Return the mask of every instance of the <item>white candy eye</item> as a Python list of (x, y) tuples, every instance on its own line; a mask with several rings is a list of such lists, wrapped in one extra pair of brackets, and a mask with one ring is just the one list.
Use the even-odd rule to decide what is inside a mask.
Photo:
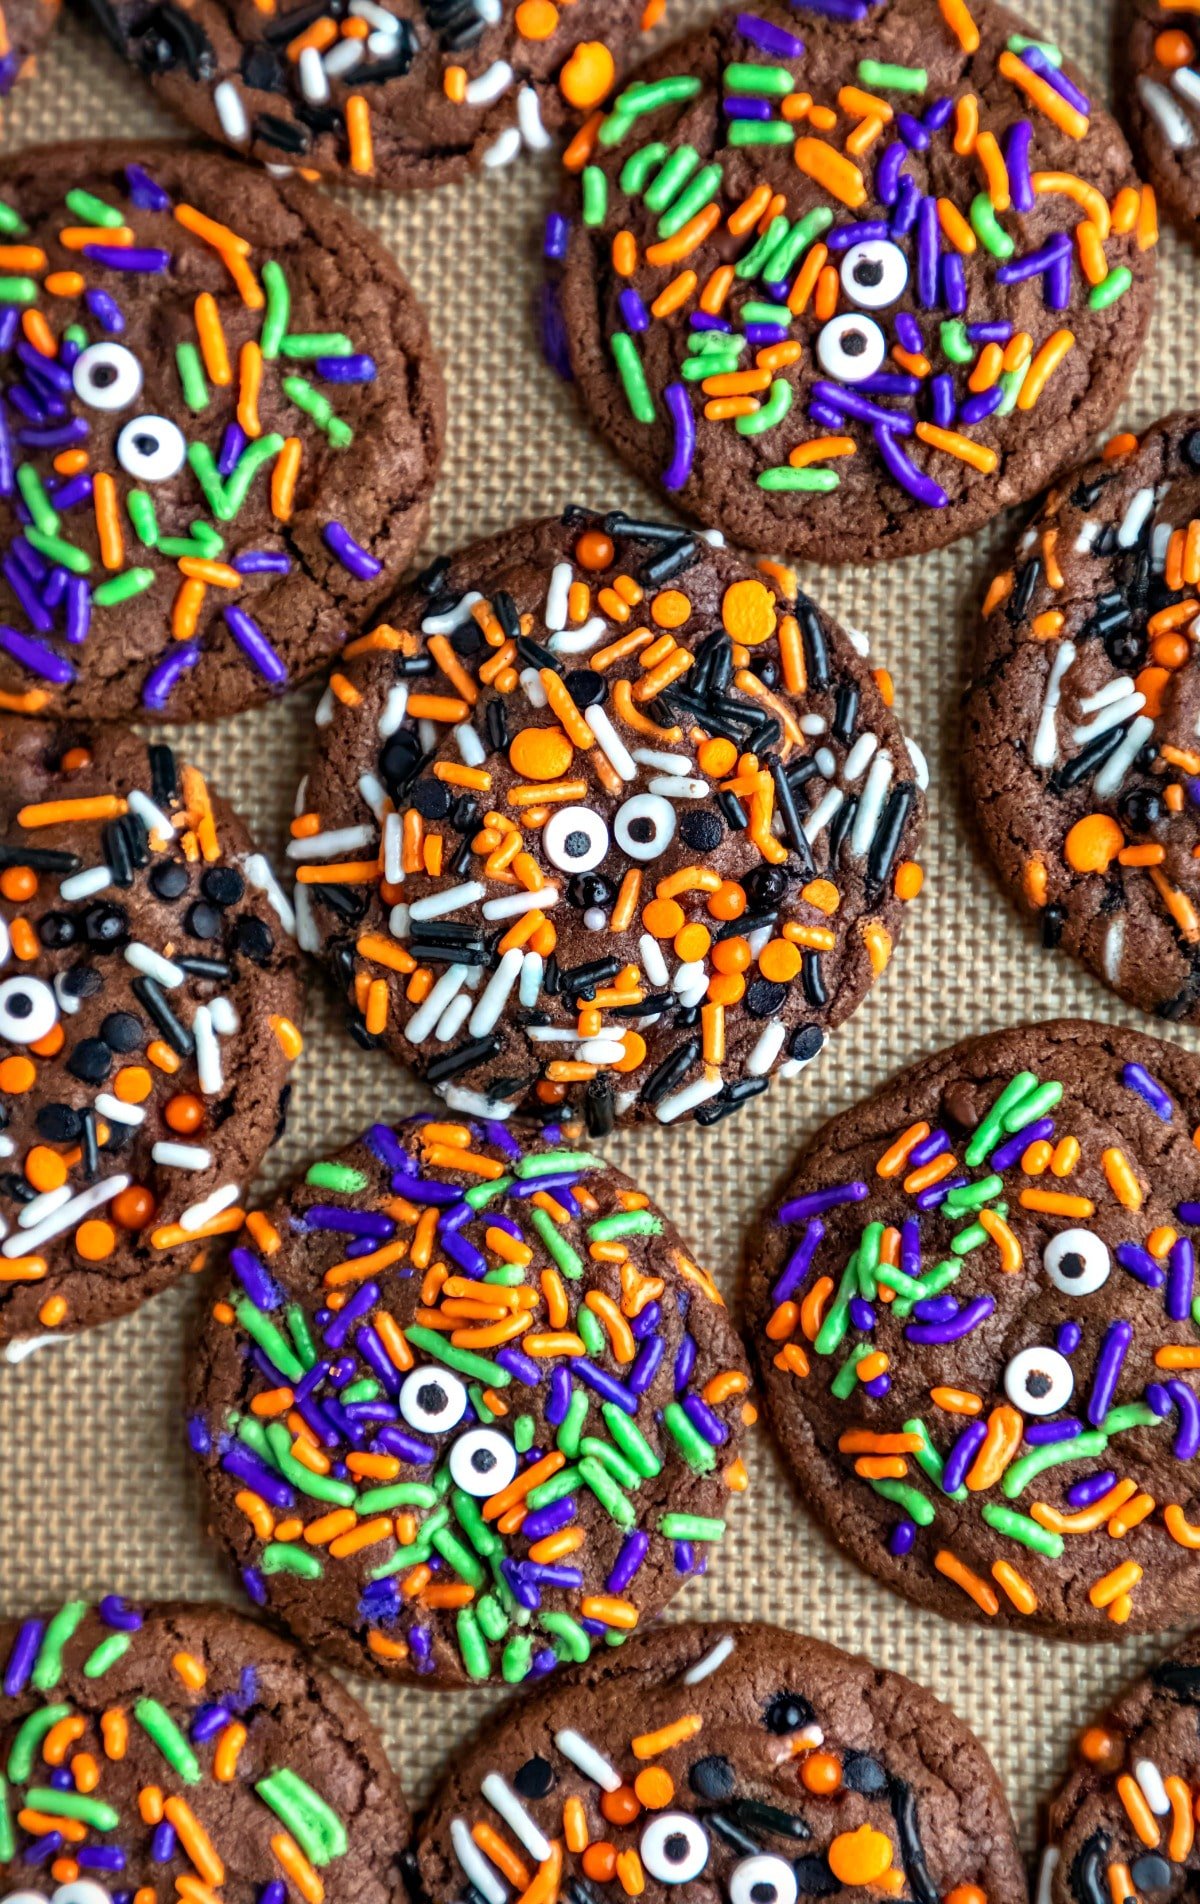
[(148, 414), (134, 419), (124, 425), (116, 441), (116, 453), (122, 468), (137, 480), (154, 483), (169, 480), (182, 468), (186, 453), (186, 443), (183, 434), (174, 422), (162, 416)]
[(50, 1904), (111, 1904), (110, 1893), (94, 1881), (86, 1880), (77, 1880), (61, 1886), (54, 1893)]
[(445, 1434), (462, 1420), (467, 1408), (466, 1388), (458, 1376), (446, 1370), (426, 1367), (410, 1371), (402, 1385), (399, 1398), (401, 1412), (409, 1426), (426, 1433)]
[(33, 1891), (18, 1891), (6, 1895), (1, 1904), (49, 1904), (44, 1894)]
[(843, 383), (856, 384), (867, 380), (880, 369), (886, 354), (886, 344), (882, 330), (874, 320), (863, 315), (851, 314), (835, 318), (822, 329), (817, 342), (818, 357), (822, 367), (830, 376)]
[(570, 806), (554, 813), (543, 829), (542, 840), (547, 857), (555, 867), (571, 874), (580, 874), (590, 871), (600, 864), (609, 846), (608, 828), (598, 814), (586, 807)]
[(0, 984), (0, 1038), (14, 1044), (31, 1045), (46, 1035), (57, 1021), (59, 1015), (57, 1002), (50, 987), (34, 977), (21, 976), (12, 978)]
[(0, 966), (7, 964), (11, 949), (11, 940), (7, 922), (0, 916)]
[(1050, 1240), (1043, 1253), (1043, 1261), (1048, 1277), (1055, 1288), (1068, 1295), (1087, 1296), (1101, 1288), (1110, 1276), (1111, 1260), (1107, 1246), (1096, 1234), (1081, 1228), (1075, 1228), (1059, 1233)]
[(478, 1498), (487, 1498), (499, 1492), (513, 1480), (517, 1469), (517, 1456), (511, 1441), (493, 1428), (479, 1427), (468, 1432), (455, 1441), (450, 1452), (450, 1469), (453, 1480), (465, 1493)]
[(860, 307), (873, 310), (887, 308), (899, 299), (908, 283), (909, 269), (905, 253), (891, 240), (873, 239), (856, 244), (845, 254), (841, 269), (842, 286), (850, 300)]
[(676, 828), (675, 811), (669, 801), (660, 795), (639, 794), (625, 801), (614, 816), (613, 831), (616, 841), (630, 859), (647, 863), (661, 856), (673, 839)]
[(1074, 1390), (1074, 1374), (1069, 1362), (1058, 1351), (1048, 1347), (1032, 1347), (1022, 1351), (1008, 1363), (1004, 1376), (1005, 1390), (1011, 1402), (1024, 1413), (1035, 1416), (1050, 1416), (1068, 1405)]
[(729, 1893), (731, 1904), (795, 1904), (798, 1894), (798, 1885), (792, 1867), (779, 1857), (767, 1854), (760, 1854), (741, 1860), (729, 1878)]
[(80, 401), (95, 409), (116, 411), (126, 407), (136, 398), (142, 387), (143, 375), (140, 363), (130, 350), (115, 342), (101, 342), (86, 347), (75, 361), (71, 371), (74, 390)]
[(640, 1839), (640, 1856), (646, 1871), (660, 1883), (680, 1884), (692, 1881), (704, 1870), (711, 1852), (707, 1834), (697, 1819), (681, 1812), (664, 1812), (654, 1817), (646, 1826)]

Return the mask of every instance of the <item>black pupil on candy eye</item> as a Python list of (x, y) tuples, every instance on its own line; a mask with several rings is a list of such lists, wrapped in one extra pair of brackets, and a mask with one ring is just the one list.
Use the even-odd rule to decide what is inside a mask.
[(861, 331), (851, 330), (844, 335), (842, 342), (842, 348), (847, 356), (854, 357), (863, 354), (867, 346), (867, 339)]
[(442, 1411), (447, 1405), (447, 1397), (442, 1387), (434, 1382), (420, 1386), (418, 1393), (418, 1401), (422, 1409), (428, 1414), (435, 1415)]
[(664, 1852), (667, 1859), (672, 1863), (681, 1863), (686, 1859), (689, 1848), (688, 1839), (684, 1833), (672, 1833), (666, 1839), (664, 1845)]
[(1068, 1279), (1076, 1279), (1082, 1276), (1085, 1270), (1085, 1266), (1082, 1256), (1078, 1253), (1072, 1252), (1066, 1254), (1061, 1258), (1058, 1266), (1060, 1275)]
[(110, 364), (102, 363), (93, 367), (91, 371), (91, 380), (96, 388), (106, 388), (116, 381), (117, 375), (116, 368)]
[(487, 1475), (496, 1465), (496, 1456), (490, 1449), (481, 1447), (473, 1451), (471, 1455), (471, 1466), (475, 1472), (481, 1475)]
[(1042, 1371), (1032, 1371), (1028, 1377), (1026, 1383), (1027, 1392), (1033, 1399), (1042, 1399), (1050, 1392), (1052, 1385), (1051, 1378)]
[(159, 449), (158, 439), (148, 434), (139, 434), (134, 439), (135, 447), (142, 456), (149, 457)]
[(8, 999), (8, 1010), (13, 1017), (20, 1019), (29, 1016), (33, 1009), (33, 1002), (29, 995), (17, 992)]
[(753, 1904), (775, 1904), (778, 1896), (777, 1888), (772, 1882), (764, 1880), (754, 1883), (751, 1888), (750, 1895)]
[(586, 852), (590, 842), (587, 834), (581, 829), (576, 829), (569, 834), (565, 842), (565, 849), (568, 857), (582, 857)]
[(639, 816), (630, 821), (628, 829), (630, 837), (639, 844), (649, 841), (654, 835), (655, 829), (652, 821), (644, 816)]
[(855, 264), (853, 275), (856, 283), (866, 287), (876, 287), (883, 281), (884, 269), (881, 261), (872, 259), (861, 259)]

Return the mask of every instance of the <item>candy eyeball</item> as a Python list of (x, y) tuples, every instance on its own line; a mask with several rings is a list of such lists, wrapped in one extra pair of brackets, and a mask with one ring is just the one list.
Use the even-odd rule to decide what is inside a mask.
[(45, 1036), (57, 1021), (59, 1015), (57, 1002), (51, 988), (39, 979), (24, 975), (11, 978), (0, 984), (0, 1038), (14, 1044), (32, 1045)]
[(780, 1857), (768, 1854), (759, 1854), (741, 1860), (730, 1875), (729, 1894), (731, 1904), (796, 1904), (798, 1884), (792, 1867)]
[(817, 340), (817, 354), (821, 366), (829, 376), (844, 384), (856, 384), (866, 381), (880, 370), (886, 355), (886, 342), (880, 326), (871, 318), (857, 314), (847, 314), (836, 318), (824, 326)]
[(488, 1498), (508, 1486), (515, 1476), (517, 1469), (517, 1457), (512, 1442), (497, 1430), (486, 1427), (478, 1427), (469, 1431), (454, 1442), (450, 1452), (450, 1471), (455, 1484), (467, 1494), (477, 1498)]
[(546, 855), (553, 867), (573, 875), (591, 871), (603, 861), (610, 842), (608, 828), (597, 813), (583, 806), (569, 806), (554, 813), (543, 829), (542, 840)]
[(1054, 1348), (1032, 1347), (1022, 1351), (1008, 1363), (1004, 1376), (1005, 1391), (1013, 1405), (1026, 1414), (1036, 1416), (1051, 1416), (1068, 1405), (1074, 1390), (1074, 1373), (1068, 1360)]
[(147, 414), (131, 420), (122, 429), (116, 441), (116, 454), (122, 468), (136, 480), (152, 483), (163, 482), (177, 474), (182, 467), (186, 457), (186, 440), (175, 422), (162, 416)]
[(80, 1879), (60, 1886), (53, 1894), (50, 1904), (111, 1904), (110, 1893), (92, 1880)]
[(653, 794), (638, 794), (625, 801), (614, 816), (613, 833), (618, 844), (630, 859), (647, 863), (662, 856), (673, 839), (676, 828), (676, 811), (665, 797)]
[(111, 341), (104, 341), (87, 346), (74, 362), (71, 373), (74, 392), (81, 402), (94, 409), (116, 411), (124, 408), (134, 401), (142, 388), (143, 378), (142, 368), (136, 356), (126, 347)]
[(888, 239), (869, 239), (854, 245), (844, 256), (841, 268), (842, 287), (852, 302), (864, 309), (884, 309), (896, 303), (906, 287), (909, 276), (908, 260), (900, 247)]
[(685, 1813), (665, 1812), (654, 1817), (646, 1826), (640, 1839), (640, 1856), (645, 1870), (661, 1884), (683, 1884), (695, 1880), (705, 1868), (711, 1851), (708, 1835), (697, 1819)]
[(409, 1426), (428, 1434), (444, 1434), (456, 1427), (467, 1411), (468, 1400), (466, 1389), (459, 1377), (448, 1370), (427, 1367), (410, 1371), (400, 1389), (399, 1404), (402, 1415)]
[(1072, 1296), (1086, 1296), (1096, 1292), (1107, 1282), (1111, 1269), (1110, 1253), (1104, 1242), (1092, 1232), (1081, 1228), (1074, 1228), (1062, 1232), (1050, 1239), (1043, 1253), (1043, 1263), (1050, 1281), (1057, 1290)]

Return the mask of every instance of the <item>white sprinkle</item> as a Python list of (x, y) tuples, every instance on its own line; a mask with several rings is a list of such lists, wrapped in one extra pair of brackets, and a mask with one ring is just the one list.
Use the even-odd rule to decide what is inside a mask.
[(314, 724), (319, 728), (325, 728), (331, 725), (337, 708), (339, 704), (331, 689), (327, 688), (323, 693), (314, 712)]
[(706, 780), (675, 775), (659, 775), (651, 778), (648, 784), (651, 793), (673, 800), (691, 800), (707, 798), (710, 792), (709, 784)]
[(126, 1103), (106, 1091), (98, 1094), (95, 1100), (95, 1108), (103, 1116), (111, 1121), (135, 1127), (143, 1123), (147, 1114), (143, 1107)]
[(249, 135), (249, 126), (243, 102), (235, 85), (228, 79), (215, 86), (212, 97), (223, 132), (228, 139), (237, 144), (246, 141)]
[(389, 915), (389, 930), (394, 937), (401, 940), (409, 936), (409, 908), (406, 904), (398, 903), (392, 909)]
[(850, 640), (856, 651), (864, 659), (870, 653), (870, 639), (866, 633), (850, 624), (846, 624), (846, 631)]
[(476, 10), (489, 26), (499, 25), (502, 17), (502, 0), (475, 0)]
[(310, 888), (297, 884), (295, 888), (295, 913), (297, 942), (301, 949), (309, 953), (317, 953), (321, 944), (321, 934), (316, 922)]
[(481, 1093), (450, 1083), (435, 1085), (434, 1090), (450, 1108), (466, 1114), (505, 1121), (513, 1115), (516, 1105), (503, 1099), (492, 1099)]
[(1156, 524), (1151, 536), (1151, 556), (1155, 568), (1160, 571), (1164, 569), (1167, 556), (1174, 531), (1172, 524), (1168, 522), (1161, 522)]
[(1081, 713), (1086, 714), (1094, 712), (1124, 698), (1128, 694), (1135, 691), (1135, 682), (1131, 676), (1120, 676), (1113, 679), (1095, 693), (1080, 700), (1078, 704)]
[(209, 1006), (213, 1028), (220, 1035), (225, 1036), (234, 1034), (238, 1031), (240, 1023), (238, 1015), (231, 1001), (223, 995), (212, 999)]
[(1121, 915), (1111, 920), (1105, 936), (1103, 955), (1104, 974), (1108, 982), (1115, 985), (1119, 980), (1123, 961), (1125, 937), (1125, 920)]
[(750, 947), (752, 957), (756, 960), (774, 935), (774, 927), (769, 924), (759, 928), (747, 935), (747, 942)]
[(465, 1022), (472, 1009), (473, 1001), (469, 991), (464, 989), (449, 1005), (436, 1026), (435, 1035), (437, 1041), (446, 1044), (451, 1042)]
[(1190, 149), (1195, 144), (1195, 134), (1187, 116), (1166, 88), (1143, 74), (1137, 80), (1138, 90), (1144, 104), (1173, 150), (1180, 151)]
[(1135, 1762), (1133, 1769), (1135, 1778), (1151, 1811), (1157, 1816), (1167, 1815), (1172, 1811), (1171, 1801), (1166, 1791), (1163, 1779), (1158, 1767), (1153, 1761), (1143, 1758)]
[(519, 679), (531, 707), (538, 710), (544, 709), (548, 703), (548, 698), (538, 670), (528, 666), (520, 672)]
[(382, 821), (388, 801), (388, 796), (382, 783), (374, 773), (365, 773), (359, 777), (358, 786), (359, 793), (374, 815), (377, 821)]
[(845, 760), (842, 777), (846, 785), (853, 785), (865, 771), (879, 744), (877, 735), (869, 731), (861, 734), (854, 744)]
[(202, 1171), (210, 1168), (213, 1160), (212, 1152), (207, 1147), (188, 1145), (167, 1141), (159, 1141), (153, 1146), (151, 1154), (154, 1161), (164, 1167), (193, 1171)]
[(1200, 75), (1191, 67), (1186, 66), (1176, 69), (1172, 77), (1172, 83), (1177, 91), (1192, 104), (1200, 105)]
[(15, 1338), (8, 1343), (4, 1350), (4, 1360), (10, 1365), (15, 1366), (42, 1348), (68, 1342), (72, 1338), (67, 1334), (56, 1334), (45, 1333), (32, 1336)]
[(362, 43), (354, 39), (340, 39), (323, 58), (323, 63), (326, 74), (333, 79), (343, 77), (355, 69), (363, 60), (365, 55)]
[(695, 773), (695, 764), (688, 756), (679, 756), (646, 748), (634, 748), (633, 759), (640, 764), (667, 774), (677, 774), (690, 775)]
[(400, 681), (390, 688), (378, 722), (378, 732), (383, 737), (388, 737), (397, 732), (403, 721), (406, 710), (409, 690), (407, 681)]
[(35, 1230), (15, 1233), (0, 1244), (0, 1255), (10, 1258), (33, 1252), (44, 1242), (68, 1230), (90, 1213), (113, 1199), (130, 1185), (129, 1175), (120, 1174), (108, 1177), (93, 1185), (63, 1205)]
[(807, 713), (799, 716), (798, 723), (801, 730), (806, 736), (814, 737), (825, 732), (828, 724), (823, 717), (815, 713)]
[(583, 914), (583, 923), (590, 932), (600, 932), (607, 929), (608, 917), (601, 907), (588, 907)]
[(472, 1013), (469, 1030), (472, 1037), (481, 1037), (492, 1031), (522, 970), (526, 956), (521, 947), (513, 947), (503, 954), (497, 968), (492, 974)]
[(836, 771), (836, 757), (830, 747), (826, 746), (817, 750), (814, 756), (819, 770), (823, 778), (831, 781)]
[(220, 1092), (224, 1084), (220, 1053), (210, 1008), (205, 1005), (199, 1005), (194, 1015), (192, 1029), (195, 1040), (198, 1080), (203, 1096), (213, 1096)]
[(473, 107), (491, 104), (503, 94), (513, 82), (514, 75), (512, 66), (505, 60), (496, 60), (486, 71), (469, 82), (465, 90), (464, 99), (466, 104)]
[(108, 888), (112, 882), (111, 870), (105, 865), (85, 869), (66, 878), (60, 882), (59, 894), (64, 901), (71, 903), (89, 898)]
[(328, 76), (319, 51), (315, 45), (308, 45), (301, 52), (298, 63), (298, 73), (301, 89), (306, 99), (313, 103), (322, 103), (330, 97), (330, 89)]
[(385, 816), (383, 824), (383, 878), (386, 883), (393, 886), (402, 884), (404, 876), (402, 860), (403, 846), (402, 816), (393, 810)]
[(902, 735), (904, 744), (913, 766), (919, 791), (925, 792), (929, 786), (929, 770), (925, 754), (917, 742), (908, 735)]
[(747, 1060), (747, 1072), (755, 1077), (766, 1075), (775, 1063), (786, 1037), (786, 1026), (780, 1021), (775, 1021), (766, 1027), (760, 1035)]
[(485, 169), (498, 170), (514, 162), (522, 151), (522, 137), (518, 126), (512, 126), (505, 129), (484, 152), (482, 162)]
[(632, 783), (637, 777), (637, 768), (633, 758), (617, 733), (605, 710), (598, 705), (584, 710), (584, 719), (601, 749), (622, 780)]
[(149, 832), (159, 834), (165, 842), (172, 838), (176, 830), (174, 821), (140, 789), (133, 789), (127, 797), (128, 806), (142, 821)]
[(286, 849), (287, 858), (298, 861), (332, 860), (371, 846), (375, 839), (375, 827), (365, 824), (330, 830), (307, 837), (291, 839)]
[(1076, 744), (1083, 745), (1129, 719), (1145, 706), (1145, 694), (1136, 691), (1126, 695), (1123, 699), (1114, 701), (1104, 708), (1091, 723), (1073, 728), (1072, 737)]
[(367, 36), (366, 43), (367, 52), (376, 58), (389, 57), (394, 53), (399, 42), (398, 32), (376, 29)]
[(467, 591), (452, 608), (442, 613), (425, 617), (421, 623), (421, 631), (428, 635), (448, 635), (455, 632), (472, 618), (472, 610), (484, 597), (477, 591)]
[(438, 724), (431, 719), (421, 718), (416, 725), (422, 750), (427, 753), (434, 749), (440, 744), (441, 734)]
[(804, 834), (810, 845), (814, 844), (820, 834), (833, 818), (843, 803), (845, 797), (842, 791), (835, 787), (830, 787), (803, 825)]
[(1076, 647), (1071, 641), (1063, 641), (1054, 659), (1048, 681), (1031, 753), (1032, 763), (1039, 768), (1050, 768), (1058, 756), (1056, 713), (1061, 696), (1061, 683), (1076, 656)]
[(639, 953), (643, 969), (651, 984), (660, 988), (667, 986), (670, 981), (669, 969), (659, 943), (647, 932), (642, 934), (639, 943)]
[(533, 1025), (526, 1028), (526, 1035), (530, 1041), (540, 1043), (562, 1043), (577, 1044), (581, 1041), (579, 1032), (570, 1029)]
[(540, 1863), (552, 1857), (552, 1849), (549, 1842), (499, 1773), (489, 1772), (482, 1781), (480, 1789), (483, 1797), (509, 1826), (522, 1844)]
[(479, 1891), (488, 1904), (505, 1904), (509, 1894), (507, 1888), (495, 1875), (493, 1869), (475, 1844), (468, 1826), (463, 1818), (454, 1818), (450, 1828), (451, 1845), (459, 1865), (469, 1883)]
[(546, 150), (551, 143), (551, 139), (543, 124), (540, 112), (540, 106), (536, 92), (531, 86), (523, 86), (518, 93), (517, 107), (518, 125), (526, 146), (532, 151)]
[(487, 752), (479, 736), (469, 723), (464, 722), (454, 727), (453, 734), (464, 764), (473, 768), (481, 767), (487, 759)]
[(587, 1063), (599, 1065), (608, 1065), (620, 1062), (626, 1055), (624, 1042), (611, 1039), (595, 1038), (584, 1041), (580, 1047), (578, 1055), (580, 1060)]
[(548, 645), (553, 654), (571, 656), (588, 652), (607, 633), (607, 625), (601, 617), (592, 617), (575, 630), (555, 633)]
[(672, 987), (677, 993), (692, 989), (698, 977), (705, 973), (705, 966), (702, 960), (682, 961), (677, 968), (672, 981)]
[(493, 921), (519, 917), (534, 909), (547, 909), (557, 904), (560, 896), (559, 887), (547, 884), (534, 892), (521, 892), (486, 902), (482, 908), (482, 915), (485, 920)]
[(217, 1189), (206, 1198), (184, 1209), (178, 1220), (179, 1227), (190, 1233), (200, 1229), (223, 1211), (237, 1202), (240, 1192), (239, 1185), (231, 1184)]
[(571, 564), (559, 561), (552, 569), (543, 616), (547, 630), (557, 633), (565, 628), (569, 609), (569, 593), (574, 578)]
[(429, 895), (412, 903), (409, 909), (409, 921), (414, 924), (426, 920), (433, 920), (455, 912), (482, 899), (487, 889), (484, 883), (476, 880), (463, 883)]
[(1137, 492), (1131, 501), (1117, 533), (1118, 546), (1129, 549), (1135, 545), (1154, 507), (1155, 495), (1152, 487), (1144, 487)]
[(263, 853), (253, 853), (243, 860), (243, 870), (252, 885), (263, 892), (286, 931), (294, 937), (296, 929), (295, 912), (280, 887), (273, 871)]
[(564, 1729), (555, 1734), (555, 1743), (564, 1756), (580, 1771), (607, 1792), (614, 1792), (620, 1788), (622, 1781), (620, 1775), (607, 1760), (574, 1729)]
[(1077, 553), (1088, 553), (1100, 533), (1101, 525), (1098, 519), (1090, 518), (1084, 522), (1079, 535), (1076, 540), (1075, 549)]
[(34, 1228), (70, 1200), (72, 1194), (68, 1185), (62, 1185), (33, 1198), (19, 1209), (17, 1219), (18, 1227), (26, 1230)]
[(544, 960), (540, 954), (529, 952), (524, 955), (522, 966), (518, 996), (520, 1004), (528, 1009), (536, 1006), (541, 990), (544, 971)]
[(723, 1086), (723, 1079), (718, 1075), (714, 1077), (704, 1077), (661, 1101), (656, 1108), (656, 1119), (663, 1124), (669, 1124), (719, 1094)]
[(394, 36), (398, 33), (399, 25), (397, 17), (372, 0), (350, 0), (349, 11), (352, 16), (364, 19), (374, 28)]
[(693, 1686), (702, 1682), (718, 1670), (728, 1659), (734, 1651), (736, 1642), (732, 1636), (726, 1635), (683, 1675), (682, 1683), (687, 1686)]
[(866, 780), (852, 827), (850, 842), (851, 854), (860, 857), (867, 853), (883, 812), (885, 800), (892, 781), (894, 770), (890, 755), (878, 754), (873, 761)]
[(1154, 721), (1142, 713), (1133, 720), (1123, 740), (1097, 773), (1093, 784), (1096, 797), (1103, 799), (1117, 792), (1139, 751), (1153, 733)]
[(166, 987), (174, 988), (183, 984), (187, 975), (182, 969), (141, 942), (133, 941), (125, 949), (125, 960), (136, 970)]
[(1040, 1866), (1036, 1897), (1036, 1904), (1051, 1904), (1054, 1874), (1061, 1860), (1061, 1850), (1051, 1846), (1044, 1851)]
[(468, 967), (459, 963), (450, 965), (409, 1019), (405, 1029), (405, 1037), (411, 1044), (419, 1045), (430, 1035), (445, 1009), (462, 988), (468, 973)]

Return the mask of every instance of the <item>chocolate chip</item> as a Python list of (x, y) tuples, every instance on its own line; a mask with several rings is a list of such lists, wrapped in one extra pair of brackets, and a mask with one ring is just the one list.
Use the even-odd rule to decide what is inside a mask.
[(242, 875), (233, 866), (213, 866), (206, 869), (201, 878), (201, 890), (205, 897), (219, 908), (235, 904), (243, 895), (246, 886)]
[(736, 1775), (730, 1760), (723, 1755), (713, 1754), (696, 1761), (689, 1770), (688, 1778), (691, 1788), (698, 1796), (713, 1801), (722, 1801), (730, 1797), (736, 1789)]
[(513, 1781), (515, 1789), (521, 1797), (532, 1800), (546, 1797), (553, 1789), (556, 1782), (556, 1776), (552, 1766), (545, 1758), (535, 1755), (526, 1761), (517, 1771)]
[(157, 897), (168, 902), (176, 901), (189, 887), (189, 875), (185, 866), (173, 861), (165, 861), (155, 866), (149, 877), (150, 886)]
[(782, 1007), (787, 994), (787, 987), (781, 983), (757, 977), (748, 985), (745, 996), (745, 1009), (754, 1017), (764, 1019), (776, 1015)]
[(195, 938), (206, 941), (218, 938), (221, 932), (220, 916), (216, 908), (204, 901), (196, 901), (189, 909), (186, 915), (185, 924), (187, 932)]
[(67, 1069), (76, 1077), (85, 1082), (96, 1084), (101, 1082), (108, 1076), (112, 1063), (112, 1055), (107, 1045), (99, 1038), (89, 1038), (83, 1040), (72, 1052), (67, 1062)]
[(100, 1035), (113, 1052), (126, 1053), (141, 1049), (145, 1041), (145, 1034), (140, 1020), (136, 1015), (128, 1012), (115, 1012), (107, 1015), (101, 1024)]

